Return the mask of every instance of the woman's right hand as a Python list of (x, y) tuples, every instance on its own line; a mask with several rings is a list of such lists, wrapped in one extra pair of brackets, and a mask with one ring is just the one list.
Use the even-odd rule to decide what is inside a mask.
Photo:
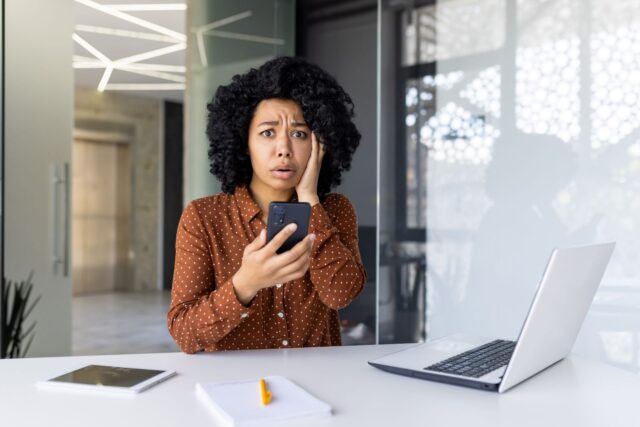
[(283, 283), (303, 277), (309, 267), (312, 246), (316, 236), (314, 234), (310, 234), (288, 251), (277, 255), (276, 251), (296, 229), (296, 224), (290, 224), (278, 233), (270, 242), (266, 243), (266, 232), (263, 230), (258, 237), (245, 248), (240, 268), (232, 278), (233, 286), (239, 301), (244, 305), (248, 305), (260, 289), (273, 286), (279, 283)]

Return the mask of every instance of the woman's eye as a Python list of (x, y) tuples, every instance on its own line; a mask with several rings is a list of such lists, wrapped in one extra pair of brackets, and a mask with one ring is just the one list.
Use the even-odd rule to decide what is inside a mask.
[(266, 137), (270, 137), (274, 134), (272, 130), (265, 130), (260, 133), (260, 134)]
[(296, 138), (306, 138), (307, 135), (306, 132), (302, 131), (296, 131), (292, 133), (292, 136)]

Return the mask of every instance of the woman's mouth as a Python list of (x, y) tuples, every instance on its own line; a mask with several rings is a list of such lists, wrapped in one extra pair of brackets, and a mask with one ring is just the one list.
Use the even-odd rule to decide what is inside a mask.
[(276, 178), (286, 180), (290, 179), (295, 173), (294, 169), (288, 168), (278, 168), (271, 171), (272, 175)]

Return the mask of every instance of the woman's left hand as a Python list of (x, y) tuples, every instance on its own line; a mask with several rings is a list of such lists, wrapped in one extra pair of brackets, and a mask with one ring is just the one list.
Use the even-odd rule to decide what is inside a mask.
[(296, 191), (299, 202), (306, 202), (313, 206), (319, 202), (319, 198), (317, 192), (318, 179), (322, 162), (325, 152), (324, 145), (319, 143), (314, 132), (312, 132), (312, 146), (311, 155), (309, 159), (305, 170), (299, 182), (296, 187)]

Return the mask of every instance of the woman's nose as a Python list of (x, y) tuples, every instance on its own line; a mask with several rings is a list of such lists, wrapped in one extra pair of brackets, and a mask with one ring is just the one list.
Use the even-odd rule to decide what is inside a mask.
[(284, 136), (278, 141), (277, 150), (277, 156), (280, 157), (289, 158), (287, 157), (292, 157), (292, 153), (290, 141), (288, 137), (289, 136)]

